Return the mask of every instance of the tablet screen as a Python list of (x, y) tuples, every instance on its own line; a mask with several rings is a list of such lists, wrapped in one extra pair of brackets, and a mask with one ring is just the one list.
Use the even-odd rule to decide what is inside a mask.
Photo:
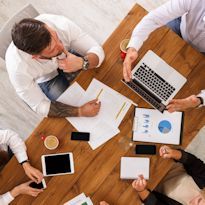
[(66, 173), (71, 172), (70, 161), (70, 156), (69, 154), (65, 154), (63, 155), (59, 155), (45, 156), (46, 172), (47, 175), (53, 174)]

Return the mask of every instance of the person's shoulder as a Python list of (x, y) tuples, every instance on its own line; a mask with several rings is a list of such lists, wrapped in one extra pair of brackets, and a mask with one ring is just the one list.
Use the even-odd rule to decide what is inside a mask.
[(63, 15), (49, 14), (45, 13), (47, 14), (40, 14), (40, 15), (36, 17), (36, 19), (45, 23), (49, 23), (58, 24), (64, 22), (72, 22), (71, 20), (64, 16)]
[(24, 70), (23, 68), (26, 67), (28, 59), (27, 54), (17, 48), (12, 42), (9, 46), (6, 52), (5, 59), (6, 67), (9, 75), (15, 75), (15, 74)]

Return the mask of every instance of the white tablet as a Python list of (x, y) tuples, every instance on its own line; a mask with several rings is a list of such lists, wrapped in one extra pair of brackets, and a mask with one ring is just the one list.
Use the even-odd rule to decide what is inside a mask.
[(42, 155), (41, 158), (43, 174), (45, 176), (53, 176), (58, 175), (73, 174), (74, 172), (74, 167), (73, 154), (71, 153), (58, 153), (60, 154), (56, 154)]

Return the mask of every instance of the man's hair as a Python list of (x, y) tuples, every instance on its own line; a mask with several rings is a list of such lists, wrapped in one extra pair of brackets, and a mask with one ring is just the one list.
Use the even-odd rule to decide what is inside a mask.
[(12, 29), (11, 33), (13, 42), (17, 48), (27, 53), (32, 54), (39, 54), (50, 44), (51, 40), (51, 35), (50, 33), (43, 22), (34, 19), (28, 18), (26, 18), (15, 24)]

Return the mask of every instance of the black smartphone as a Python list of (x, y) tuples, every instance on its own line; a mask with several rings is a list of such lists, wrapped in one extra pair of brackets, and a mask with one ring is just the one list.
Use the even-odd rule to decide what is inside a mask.
[(90, 133), (86, 132), (72, 132), (71, 135), (71, 140), (89, 141), (90, 139)]
[(45, 189), (46, 188), (46, 184), (44, 179), (43, 178), (42, 182), (41, 182), (38, 184), (34, 182), (32, 182), (28, 185), (31, 187), (37, 189)]
[(144, 154), (155, 155), (156, 153), (156, 146), (154, 145), (136, 145), (135, 149), (135, 153), (138, 154)]

